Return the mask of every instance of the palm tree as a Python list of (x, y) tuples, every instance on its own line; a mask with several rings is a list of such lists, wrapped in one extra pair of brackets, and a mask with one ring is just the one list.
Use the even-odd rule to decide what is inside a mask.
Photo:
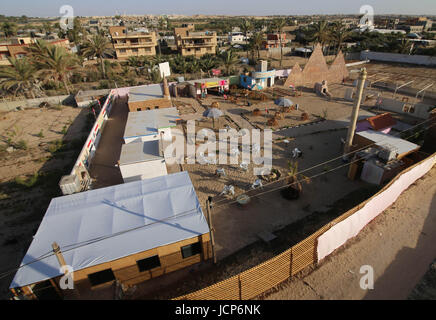
[(275, 19), (273, 22), (274, 29), (279, 33), (280, 49), (281, 47), (280, 58), (280, 67), (282, 67), (283, 54), (282, 35), (283, 29), (286, 25), (286, 20), (282, 18), (278, 18), (280, 19)]
[(239, 63), (239, 59), (237, 55), (231, 50), (230, 50), (223, 52), (220, 56), (220, 58), (221, 62), (225, 69), (227, 75), (230, 75), (231, 72), (234, 66), (235, 66)]
[(189, 72), (195, 74), (200, 71), (202, 72), (201, 68), (201, 64), (199, 60), (195, 58), (194, 58), (192, 62), (189, 65)]
[(52, 32), (53, 28), (52, 24), (49, 22), (44, 22), (42, 27), (46, 33), (46, 34), (50, 34)]
[[(243, 19), (240, 25), (240, 29), (241, 29), (244, 35), (245, 39), (246, 42), (247, 40), (247, 36), (248, 32), (252, 30), (253, 26), (249, 20), (245, 19)], [(248, 60), (249, 51), (247, 46), (246, 52), (247, 54), (247, 58)]]
[(17, 27), (15, 23), (8, 22), (4, 22), (1, 27), (1, 29), (4, 34), (6, 38), (8, 38), (15, 35)]
[(322, 20), (324, 21), (320, 21), (317, 23), (312, 25), (311, 28), (310, 33), (312, 41), (315, 41), (321, 44), (324, 53), (324, 47), (326, 43), (330, 40), (331, 34), (329, 30), (329, 26), (327, 22), (328, 21)]
[(68, 84), (72, 71), (77, 70), (79, 67), (77, 57), (67, 52), (65, 48), (59, 46), (47, 45), (43, 49), (45, 52), (45, 56), (31, 55), (32, 61), (36, 69), (38, 70), (36, 74), (41, 77), (45, 81), (53, 80), (57, 84), (62, 82), (68, 94), (71, 94)]
[(33, 65), (29, 62), (27, 58), (19, 59), (9, 57), (8, 59), (11, 65), (0, 69), (0, 87), (5, 90), (14, 90), (15, 97), (19, 93), (23, 93), (26, 95), (30, 92), (31, 97), (35, 98), (36, 81), (35, 74), (35, 69)]
[(209, 77), (210, 76), (210, 72), (212, 69), (217, 67), (217, 61), (216, 57), (209, 54), (202, 56), (200, 63), (202, 70), (208, 73)]
[(260, 58), (260, 51), (262, 47), (263, 43), (263, 33), (261, 32), (255, 32), (250, 40), (250, 44), (252, 48), (253, 51), (257, 51), (258, 61)]
[(338, 21), (333, 24), (333, 27), (331, 31), (331, 37), (335, 42), (337, 45), (337, 53), (338, 55), (345, 40), (349, 39), (351, 35), (351, 32), (347, 30), (346, 26), (344, 25), (342, 21)]
[(106, 53), (109, 53), (112, 47), (112, 45), (108, 39), (104, 36), (100, 34), (94, 35), (84, 43), (83, 49), (82, 51), (84, 55), (88, 57), (92, 57), (97, 56), (100, 62), (103, 78), (106, 78), (106, 72), (103, 58)]
[(406, 38), (404, 37), (402, 37), (402, 38), (397, 46), (398, 46), (398, 53), (403, 54), (408, 54), (410, 55), (414, 47), (412, 42)]
[(172, 61), (173, 66), (176, 70), (184, 75), (184, 76), (186, 80), (186, 73), (187, 73), (189, 68), (189, 64), (187, 63), (186, 58), (180, 55), (177, 55)]

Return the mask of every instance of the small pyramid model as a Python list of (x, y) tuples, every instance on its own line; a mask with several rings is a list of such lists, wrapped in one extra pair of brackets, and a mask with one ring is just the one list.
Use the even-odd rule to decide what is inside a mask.
[(338, 54), (333, 63), (329, 68), (322, 52), (322, 48), (320, 44), (317, 44), (312, 54), (304, 68), (302, 71), (298, 63), (295, 64), (288, 78), (285, 83), (285, 86), (303, 86), (312, 87), (316, 84), (326, 80), (330, 83), (341, 83), (344, 78), (348, 78), (349, 74), (346, 66), (344, 57), (341, 51)]

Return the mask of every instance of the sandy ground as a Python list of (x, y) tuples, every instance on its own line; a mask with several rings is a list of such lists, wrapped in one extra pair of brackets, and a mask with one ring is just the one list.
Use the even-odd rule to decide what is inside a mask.
[[(69, 107), (64, 107), (60, 110), (50, 109), (27, 109), (23, 111), (11, 112), (1, 114), (0, 129), (2, 140), (0, 144), (5, 145), (4, 139), (13, 131), (18, 133), (13, 137), (17, 141), (22, 140), (26, 141), (28, 149), (24, 150), (17, 150), (11, 153), (5, 151), (0, 154), (2, 161), (0, 169), (0, 270), (4, 271), (19, 266), (23, 257), (52, 198), (61, 194), (58, 184), (61, 175), (66, 174), (70, 171), (82, 147), (80, 141), (88, 134), (84, 129), (86, 118), (87, 110)], [(47, 150), (50, 143), (57, 140), (72, 141), (77, 139), (79, 143), (75, 146), (54, 155)], [(37, 184), (31, 188), (16, 185), (13, 179), (19, 176), (28, 176), (36, 173), (44, 174), (43, 178), (39, 179)], [(13, 272), (5, 278), (0, 278), (0, 299), (5, 298), (9, 293), (8, 288), (14, 274)], [(37, 135), (43, 130), (43, 137)]]
[[(26, 142), (27, 146), (27, 150), (17, 150), (12, 153), (2, 152), (1, 156), (2, 160), (0, 167), (0, 182), (8, 181), (19, 175), (33, 174), (43, 167), (47, 168), (48, 164), (45, 159), (51, 154), (47, 151), (47, 146), (52, 142), (59, 140), (73, 140), (82, 136), (82, 129), (86, 116), (84, 110), (70, 107), (64, 107), (60, 110), (50, 109), (28, 109), (24, 111), (20, 111), (4, 113), (0, 115), (0, 145), (6, 146), (6, 140), (12, 136), (12, 140), (16, 142), (22, 140)], [(56, 164), (51, 163), (51, 169), (56, 168), (62, 168), (62, 163), (58, 161)], [(61, 131), (66, 130), (66, 134)], [(43, 136), (38, 136), (41, 132)]]
[[(429, 267), (436, 255), (434, 244), (436, 243), (436, 186), (434, 182), (436, 177), (436, 167), (431, 172), (418, 181), (402, 194), (396, 202), (362, 231), (360, 235), (335, 253), (324, 262), (314, 271), (302, 279), (295, 279), (285, 285), (277, 292), (269, 296), (268, 299), (296, 300), (322, 299), (406, 299)], [(365, 291), (360, 288), (360, 267), (367, 264), (374, 268), (375, 279), (374, 290)]]

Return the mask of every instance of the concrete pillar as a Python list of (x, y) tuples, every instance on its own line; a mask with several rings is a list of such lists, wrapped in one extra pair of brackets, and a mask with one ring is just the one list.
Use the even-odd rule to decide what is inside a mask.
[(357, 122), (364, 89), (367, 76), (366, 68), (362, 68), (359, 79), (359, 85), (356, 98), (355, 103), (351, 117), (350, 121), (350, 125), (348, 131), (347, 138), (344, 149), (344, 160), (347, 160), (349, 158), (347, 155), (351, 150), (352, 144)]

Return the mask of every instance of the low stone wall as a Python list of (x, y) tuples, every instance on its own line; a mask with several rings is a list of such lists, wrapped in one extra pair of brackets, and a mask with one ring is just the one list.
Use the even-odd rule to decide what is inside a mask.
[(414, 55), (400, 54), (380, 52), (362, 51), (360, 55), (360, 60), (368, 60), (389, 62), (402, 63), (422, 65), (429, 66), (436, 66), (436, 57), (427, 56), (421, 55)]
[(47, 97), (32, 99), (22, 100), (10, 101), (6, 101), (0, 102), (0, 112), (6, 112), (15, 110), (18, 108), (25, 109), (29, 108), (33, 108), (40, 107), (41, 103), (46, 102), (52, 105), (56, 105), (60, 104), (67, 105), (74, 105), (74, 99), (72, 96), (64, 95), (62, 96)]

